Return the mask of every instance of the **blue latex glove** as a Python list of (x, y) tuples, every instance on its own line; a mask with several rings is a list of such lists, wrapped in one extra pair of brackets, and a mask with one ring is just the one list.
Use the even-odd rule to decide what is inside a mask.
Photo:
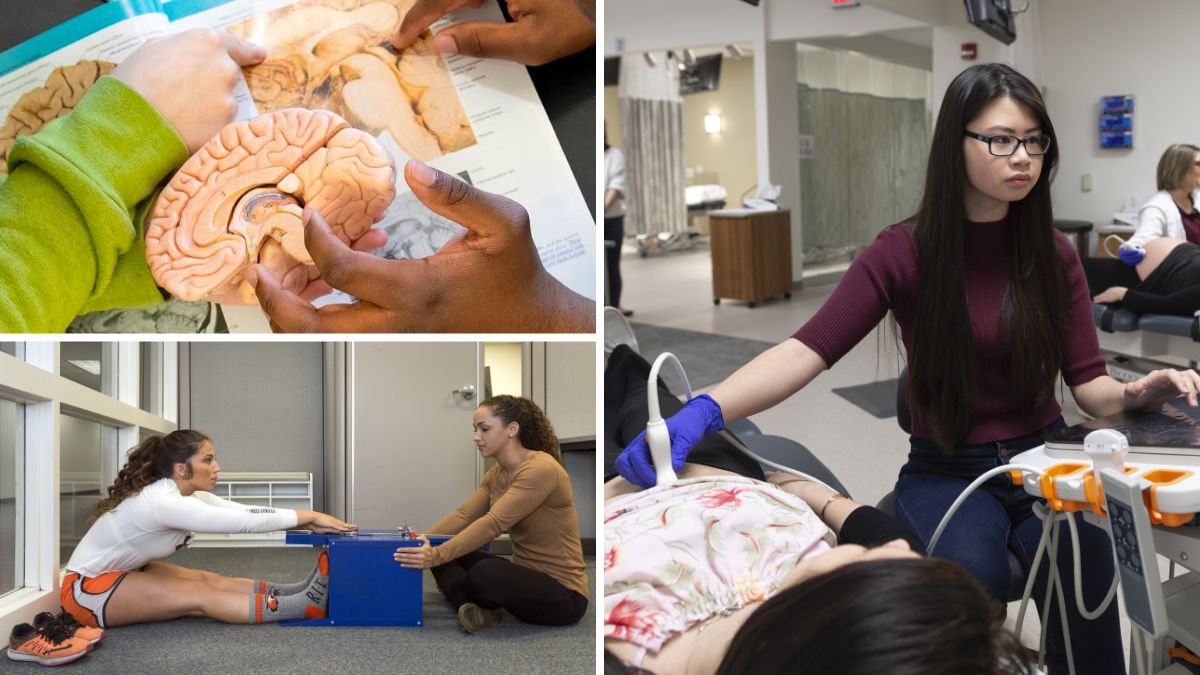
[[(692, 447), (707, 434), (722, 430), (725, 426), (722, 412), (718, 403), (705, 393), (689, 400), (680, 411), (665, 421), (671, 440), (672, 467), (677, 471), (681, 469)], [(657, 481), (649, 447), (643, 430), (634, 440), (629, 443), (616, 460), (615, 466), (619, 474), (631, 482), (643, 488), (653, 487)]]
[(1143, 248), (1126, 245), (1119, 246), (1118, 256), (1120, 261), (1127, 266), (1133, 267), (1140, 263), (1145, 258), (1145, 252)]

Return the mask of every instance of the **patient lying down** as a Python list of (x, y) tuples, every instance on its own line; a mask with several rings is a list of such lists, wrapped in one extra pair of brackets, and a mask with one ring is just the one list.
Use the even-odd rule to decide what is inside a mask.
[[(825, 486), (782, 473), (763, 474), (756, 465), (746, 467), (733, 444), (714, 435), (697, 444), (675, 483), (643, 490), (616, 476), (605, 485), (604, 628), (607, 672), (712, 673), (1032, 673), (1015, 638), (1003, 628), (1002, 611), (962, 569), (951, 562), (922, 557), (918, 538), (884, 513), (841, 497)], [(606, 453), (618, 450), (645, 426), (647, 363), (627, 348), (621, 347), (611, 355), (606, 373)], [(660, 383), (658, 395), (665, 415), (679, 404)]]

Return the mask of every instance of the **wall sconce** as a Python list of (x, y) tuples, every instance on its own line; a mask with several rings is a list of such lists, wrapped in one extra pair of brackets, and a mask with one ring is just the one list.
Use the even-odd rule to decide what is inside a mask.
[(651, 52), (648, 51), (643, 53), (644, 58), (646, 62), (647, 66), (652, 67), (656, 66), (658, 62), (657, 57)]
[(712, 113), (704, 115), (704, 129), (709, 134), (720, 134), (722, 130), (722, 120), (720, 114)]

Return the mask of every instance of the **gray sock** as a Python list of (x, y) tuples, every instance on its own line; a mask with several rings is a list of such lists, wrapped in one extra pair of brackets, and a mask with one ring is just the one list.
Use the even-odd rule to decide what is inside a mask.
[(272, 589), (266, 593), (254, 593), (250, 595), (250, 623), (262, 623), (286, 620), (324, 618), (328, 604), (328, 576), (316, 575), (302, 592), (289, 595), (280, 595)]

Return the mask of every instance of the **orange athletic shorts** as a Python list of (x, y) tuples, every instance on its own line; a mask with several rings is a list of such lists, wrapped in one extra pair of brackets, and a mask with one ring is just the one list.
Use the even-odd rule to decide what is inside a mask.
[(60, 594), (60, 605), (79, 622), (90, 627), (106, 628), (105, 609), (113, 593), (128, 572), (114, 571), (91, 578), (82, 576), (74, 572), (69, 573), (63, 578)]

